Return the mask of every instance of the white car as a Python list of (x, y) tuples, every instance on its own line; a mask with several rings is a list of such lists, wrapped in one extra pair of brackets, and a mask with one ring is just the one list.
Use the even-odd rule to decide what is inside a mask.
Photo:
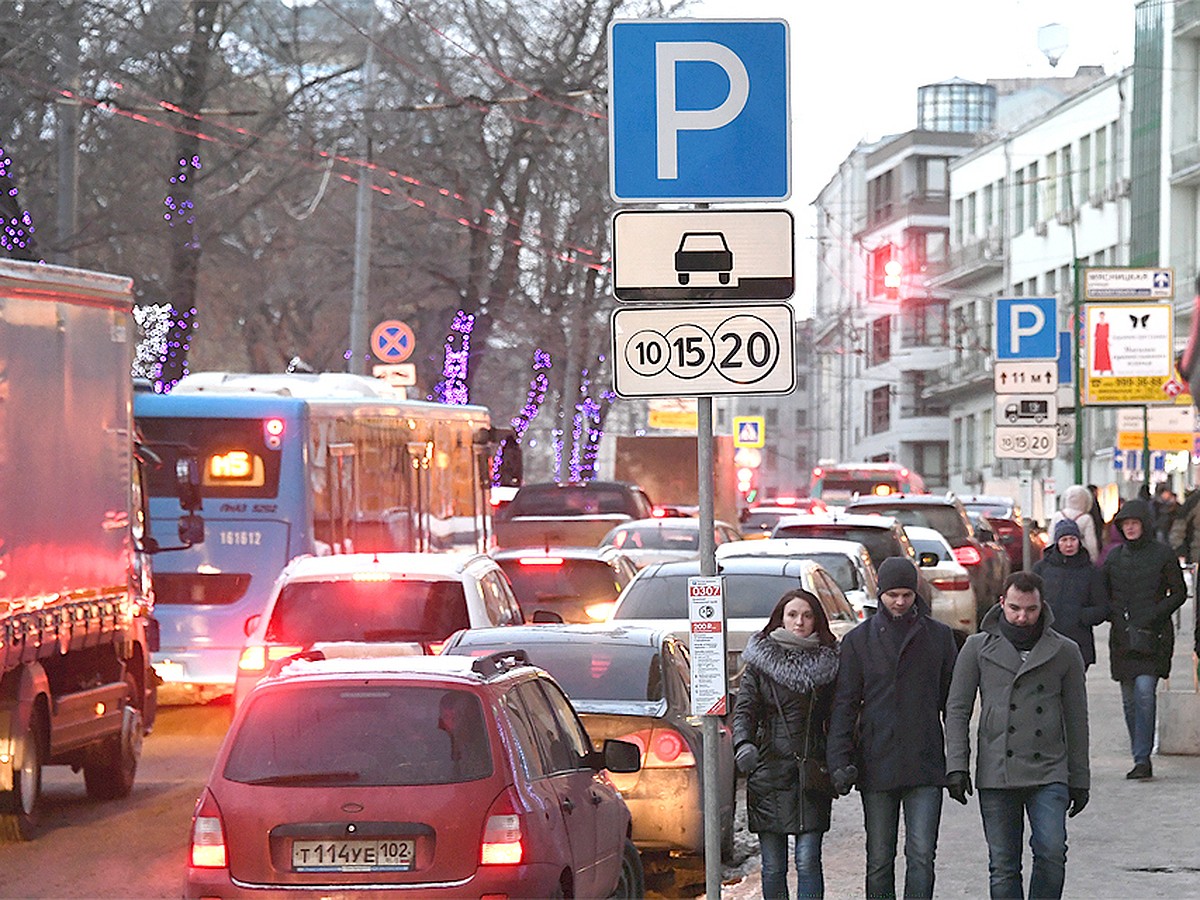
[(317, 645), (357, 642), (386, 645), (389, 655), (437, 654), (448, 637), (461, 628), (524, 624), (524, 613), (501, 566), (487, 555), (380, 552), (297, 557), (287, 565), (276, 580), (262, 616), (251, 616), (245, 623), (246, 640), (239, 660), (234, 693), (235, 709), (276, 662)]
[[(696, 518), (671, 516), (634, 520), (614, 527), (601, 541), (601, 546), (612, 546), (621, 551), (640, 569), (651, 563), (697, 559), (700, 554), (700, 520)], [(713, 540), (718, 548), (732, 542), (741, 542), (741, 533), (730, 524), (716, 519), (713, 523)]]
[(721, 545), (716, 548), (716, 559), (720, 560), (735, 556), (778, 556), (815, 560), (833, 577), (854, 609), (859, 622), (876, 611), (878, 592), (875, 567), (865, 546), (857, 541), (813, 538), (767, 538), (753, 541), (742, 541)]
[(952, 548), (939, 531), (922, 526), (906, 525), (905, 530), (918, 556), (921, 573), (932, 588), (932, 617), (952, 628), (960, 641), (977, 630), (975, 596), (969, 574), (965, 567), (955, 559)]

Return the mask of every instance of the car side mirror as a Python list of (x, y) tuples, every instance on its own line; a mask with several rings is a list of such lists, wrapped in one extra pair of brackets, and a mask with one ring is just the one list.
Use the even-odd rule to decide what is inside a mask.
[(932, 567), (937, 566), (940, 561), (939, 555), (935, 552), (923, 552), (918, 555), (919, 567)]
[(256, 614), (247, 618), (244, 623), (243, 630), (245, 635), (249, 637), (257, 627), (261, 619), (261, 615)]
[(187, 546), (203, 543), (205, 539), (205, 529), (204, 520), (193, 512), (179, 518), (178, 531), (180, 542)]
[(615, 773), (630, 773), (639, 771), (641, 767), (641, 754), (639, 748), (631, 742), (613, 739), (605, 739), (603, 746), (603, 768)]
[(534, 612), (531, 621), (535, 624), (560, 624), (564, 621), (561, 615), (550, 610), (540, 609)]

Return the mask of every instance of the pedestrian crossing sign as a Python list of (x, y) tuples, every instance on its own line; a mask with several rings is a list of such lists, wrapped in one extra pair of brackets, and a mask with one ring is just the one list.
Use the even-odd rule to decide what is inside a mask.
[(733, 417), (734, 446), (738, 448), (761, 448), (765, 446), (765, 436), (764, 417), (760, 416)]

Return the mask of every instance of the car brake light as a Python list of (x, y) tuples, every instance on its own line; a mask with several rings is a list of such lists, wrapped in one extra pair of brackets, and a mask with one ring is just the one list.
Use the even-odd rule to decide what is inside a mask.
[(481, 844), (480, 865), (513, 865), (521, 863), (523, 859), (523, 835), (521, 821), (515, 800), (515, 790), (509, 786), (494, 800), (488, 811)]
[(697, 766), (695, 757), (681, 734), (673, 729), (664, 727), (654, 727), (623, 736), (621, 739), (635, 744), (641, 752), (642, 768), (688, 768)]
[(982, 559), (980, 552), (974, 547), (969, 545), (953, 548), (953, 554), (957, 562), (963, 565), (976, 565), (980, 563)]
[(286, 658), (301, 652), (305, 649), (301, 646), (273, 645), (268, 646), (260, 645), (252, 645), (244, 648), (239, 659), (238, 670), (248, 672), (260, 672), (265, 670), (270, 662)]
[(441, 654), (446, 642), (444, 641), (440, 641), (428, 642), (425, 646), (427, 655), (439, 655)]
[(521, 566), (559, 566), (563, 565), (564, 561), (562, 557), (541, 556), (539, 557), (521, 557), (518, 561)]
[(652, 517), (657, 518), (662, 518), (666, 517), (666, 510), (662, 507), (653, 507), (651, 513)]
[(388, 582), (392, 580), (391, 573), (383, 572), (371, 571), (373, 572), (359, 572), (355, 573), (351, 576), (353, 581), (358, 582)]
[(190, 865), (195, 868), (225, 868), (227, 864), (227, 857), (224, 831), (219, 808), (210, 792), (206, 788), (193, 816), (190, 856)]
[(948, 578), (942, 578), (940, 579), (933, 579), (931, 582), (932, 586), (940, 590), (949, 591), (967, 590), (971, 588), (971, 584), (969, 580), (965, 579), (961, 580)]

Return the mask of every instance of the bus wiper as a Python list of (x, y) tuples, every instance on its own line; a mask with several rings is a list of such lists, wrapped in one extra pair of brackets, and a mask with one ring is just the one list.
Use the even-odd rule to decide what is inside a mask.
[(329, 771), (325, 772), (315, 772), (282, 774), (267, 776), (244, 782), (251, 785), (272, 785), (317, 783), (327, 781), (357, 781), (361, 777), (360, 773), (352, 771)]

